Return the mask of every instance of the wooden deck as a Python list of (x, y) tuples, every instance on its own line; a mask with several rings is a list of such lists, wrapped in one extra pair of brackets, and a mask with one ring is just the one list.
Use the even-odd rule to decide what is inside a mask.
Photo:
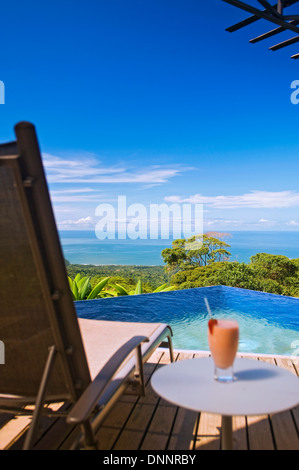
[[(177, 407), (158, 397), (151, 388), (150, 383), (151, 376), (156, 369), (169, 362), (169, 356), (166, 350), (158, 349), (152, 356), (145, 367), (147, 385), (145, 397), (138, 398), (130, 395), (125, 395), (116, 403), (97, 434), (99, 441), (99, 448), (103, 450), (130, 450), (181, 451), (221, 450), (221, 416), (203, 413), (198, 413)], [(233, 418), (233, 430), (234, 448), (238, 450), (299, 450), (299, 406), (292, 410), (271, 416), (266, 415), (254, 417), (238, 416)], [(64, 419), (56, 420), (44, 417), (41, 436), (36, 444), (35, 449), (68, 449), (78, 431), (66, 425)], [(18, 450), (22, 447), (26, 431), (30, 423), (30, 417), (15, 417), (3, 413), (0, 417), (0, 449)], [(255, 356), (254, 360), (267, 361), (289, 370), (299, 376), (299, 358), (264, 356)], [(183, 360), (188, 358), (209, 355), (204, 352), (180, 352), (175, 352), (176, 360)]]

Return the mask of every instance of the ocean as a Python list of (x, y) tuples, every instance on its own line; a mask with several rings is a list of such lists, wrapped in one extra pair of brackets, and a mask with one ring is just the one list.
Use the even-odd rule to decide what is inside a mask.
[[(61, 230), (59, 234), (65, 258), (72, 264), (117, 265), (165, 265), (160, 252), (167, 247), (171, 248), (172, 240), (153, 240), (149, 239), (141, 240), (140, 239), (134, 240), (129, 239), (125, 240), (99, 240), (96, 236), (94, 231), (70, 231)], [(272, 254), (284, 255), (290, 258), (299, 258), (299, 231), (285, 232), (287, 231), (230, 231), (230, 237), (222, 239), (231, 246), (227, 249), (231, 254), (231, 261), (245, 262), (246, 263), (250, 262), (250, 257), (261, 252)]]

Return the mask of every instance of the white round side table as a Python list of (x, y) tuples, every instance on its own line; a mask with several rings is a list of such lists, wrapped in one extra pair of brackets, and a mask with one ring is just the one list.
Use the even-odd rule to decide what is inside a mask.
[(151, 382), (152, 386), (156, 393), (168, 401), (178, 406), (197, 411), (203, 411), (222, 415), (222, 449), (232, 449), (232, 415), (256, 415), (271, 414), (291, 409), (299, 404), (299, 379), (292, 373), (280, 367), (265, 362), (243, 358), (236, 358), (234, 365), (234, 373), (236, 380), (232, 383), (220, 383), (213, 378), (214, 366), (213, 359), (209, 358), (198, 358), (179, 361), (162, 367), (154, 373)]

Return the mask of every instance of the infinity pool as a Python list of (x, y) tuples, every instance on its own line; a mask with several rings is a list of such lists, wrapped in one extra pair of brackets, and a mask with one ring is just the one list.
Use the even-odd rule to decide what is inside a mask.
[(209, 318), (204, 298), (207, 297), (213, 316), (220, 318), (233, 318), (238, 320), (240, 332), (239, 352), (290, 355), (299, 355), (299, 298), (295, 298), (242, 289), (223, 286), (204, 287), (160, 293), (146, 294), (75, 302), (78, 317), (84, 318), (123, 321), (146, 322), (161, 322), (170, 324), (174, 334), (173, 340), (174, 348), (180, 349), (203, 350), (208, 350), (207, 333), (207, 322)]

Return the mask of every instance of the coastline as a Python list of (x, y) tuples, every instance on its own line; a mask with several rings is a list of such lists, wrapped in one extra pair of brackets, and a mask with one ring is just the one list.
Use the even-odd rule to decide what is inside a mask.
[[(165, 266), (161, 255), (161, 251), (166, 248), (171, 247), (173, 239), (166, 240), (156, 239), (119, 240), (117, 239), (100, 241), (96, 236), (94, 231), (60, 230), (59, 234), (65, 258), (72, 264), (103, 266)], [(291, 259), (299, 258), (299, 231), (233, 231), (229, 232), (231, 236), (222, 239), (230, 245), (231, 261), (250, 263), (250, 257), (258, 253), (266, 253), (286, 256)]]

